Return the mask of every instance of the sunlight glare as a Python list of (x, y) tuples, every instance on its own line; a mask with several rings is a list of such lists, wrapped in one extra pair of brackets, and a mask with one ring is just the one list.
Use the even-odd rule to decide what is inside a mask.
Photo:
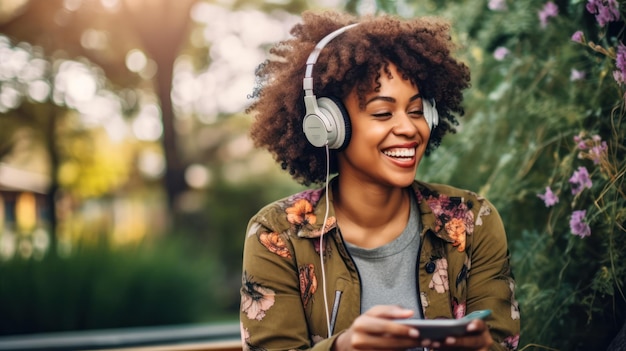
[(86, 29), (82, 34), (80, 40), (81, 46), (87, 49), (96, 50), (103, 50), (107, 48), (108, 44), (108, 33), (105, 31), (93, 29)]
[(107, 9), (112, 10), (117, 10), (119, 7), (121, 5), (119, 0), (100, 0), (101, 5)]
[(197, 189), (201, 189), (206, 188), (211, 181), (212, 176), (209, 169), (203, 165), (197, 164), (191, 164), (185, 171), (185, 180), (190, 187)]
[(11, 84), (6, 84), (2, 84), (0, 91), (0, 111), (7, 109), (13, 109), (20, 105), (21, 99), (21, 95), (19, 91)]
[(192, 68), (177, 70), (175, 75), (172, 95), (174, 104), (179, 110), (189, 112), (191, 108), (196, 112), (200, 121), (208, 124), (216, 122), (219, 115), (238, 113), (244, 110), (250, 102), (248, 97), (254, 90), (254, 70), (267, 56), (263, 45), (286, 39), (289, 35), (289, 29), (300, 17), (281, 12), (269, 14), (255, 10), (231, 11), (219, 5), (204, 3), (199, 3), (191, 9), (192, 20), (204, 24), (204, 38), (209, 47), (210, 65), (202, 71), (193, 73)]
[(93, 73), (83, 64), (75, 61), (65, 61), (59, 66), (59, 70), (55, 78), (55, 93), (58, 93), (67, 106), (74, 108), (78, 102), (87, 101), (93, 98), (97, 90), (97, 83)]
[(137, 162), (138, 162), (137, 166), (142, 175), (150, 179), (156, 179), (160, 177), (163, 173), (165, 169), (165, 160), (162, 154), (156, 152), (152, 150), (144, 150), (139, 154)]
[(146, 66), (148, 61), (146, 55), (140, 50), (136, 49), (132, 49), (127, 53), (125, 62), (128, 69), (132, 72), (138, 73), (143, 70)]
[(20, 81), (25, 82), (29, 82), (42, 79), (46, 76), (48, 72), (50, 67), (49, 63), (45, 60), (40, 58), (34, 58), (29, 60), (25, 66), (19, 71), (17, 77)]
[(156, 104), (147, 104), (142, 106), (140, 111), (132, 123), (132, 132), (138, 140), (145, 141), (156, 141), (161, 137), (163, 130), (161, 119), (161, 112), (159, 108)]
[(124, 119), (120, 113), (110, 116), (104, 125), (105, 130), (110, 139), (114, 142), (120, 142), (126, 139), (129, 133), (129, 127), (127, 123)]
[(0, 79), (4, 80), (16, 78), (22, 70), (27, 64), (30, 58), (30, 54), (23, 49), (16, 47), (12, 49), (3, 46), (0, 50)]
[(110, 121), (115, 116), (121, 112), (121, 103), (117, 97), (112, 93), (108, 91), (101, 91), (89, 100), (79, 102), (75, 107), (80, 113), (81, 121), (85, 127), (92, 128), (104, 125)]
[(28, 96), (33, 100), (37, 102), (42, 103), (46, 101), (50, 94), (51, 90), (49, 83), (43, 80), (34, 80), (28, 84)]
[(69, 11), (75, 11), (79, 9), (82, 3), (82, 0), (63, 0), (63, 7)]

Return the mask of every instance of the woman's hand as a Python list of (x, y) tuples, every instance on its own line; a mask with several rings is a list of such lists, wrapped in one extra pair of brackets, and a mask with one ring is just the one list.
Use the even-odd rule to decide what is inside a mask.
[(467, 332), (465, 335), (457, 337), (448, 337), (441, 341), (422, 340), (421, 346), (428, 347), (438, 351), (457, 350), (487, 351), (493, 343), (493, 340), (485, 322), (482, 320), (476, 319), (469, 323), (467, 327)]
[(414, 311), (406, 309), (393, 305), (381, 305), (375, 306), (355, 319), (350, 328), (340, 335), (333, 346), (333, 351), (372, 350), (405, 350), (409, 348), (415, 347), (420, 344), (419, 333), (416, 329), (408, 326), (393, 322), (394, 319), (403, 319), (413, 317)]
[(460, 337), (449, 337), (444, 340), (436, 341), (420, 338), (419, 329), (397, 323), (392, 320), (409, 318), (413, 316), (414, 312), (394, 305), (381, 305), (372, 308), (355, 319), (350, 328), (340, 335), (333, 346), (333, 351), (372, 350), (404, 350), (417, 347), (428, 347), (437, 351), (452, 350), (461, 351), (459, 350), (487, 351), (494, 342), (484, 321), (480, 320), (474, 320), (467, 327), (467, 334)]

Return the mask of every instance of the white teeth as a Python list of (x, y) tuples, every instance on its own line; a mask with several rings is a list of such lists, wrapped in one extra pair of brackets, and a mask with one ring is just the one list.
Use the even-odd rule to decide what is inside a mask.
[(403, 149), (397, 148), (399, 149), (391, 149), (383, 151), (384, 154), (391, 157), (402, 158), (414, 157), (415, 155), (415, 148)]

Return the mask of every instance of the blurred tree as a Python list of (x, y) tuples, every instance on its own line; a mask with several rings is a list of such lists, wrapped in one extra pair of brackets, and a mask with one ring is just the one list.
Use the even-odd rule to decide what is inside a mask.
[(125, 23), (129, 23), (138, 35), (141, 43), (151, 58), (155, 60), (158, 67), (155, 82), (155, 89), (160, 102), (163, 125), (163, 135), (162, 140), (166, 166), (164, 181), (169, 207), (175, 209), (178, 196), (186, 190), (185, 171), (188, 165), (180, 151), (178, 146), (174, 122), (174, 112), (171, 95), (174, 69), (174, 62), (180, 53), (181, 47), (185, 44), (190, 24), (190, 11), (196, 0), (182, 0), (172, 1), (166, 0), (158, 2), (151, 0), (123, 0), (126, 18)]
[[(47, 171), (48, 189), (44, 189), (46, 202), (44, 220), (50, 221), (44, 226), (49, 229), (52, 248), (56, 249), (58, 222), (58, 201), (65, 195), (77, 198), (100, 196), (114, 189), (128, 179), (130, 158), (134, 153), (132, 148), (118, 154), (109, 152), (122, 142), (110, 142), (115, 139), (123, 140), (124, 128), (118, 128), (121, 117), (119, 98), (104, 87), (104, 78), (98, 70), (86, 63), (68, 60), (56, 60), (45, 56), (39, 49), (22, 42), (14, 45), (3, 36), (0, 40), (3, 61), (0, 67), (0, 117), (0, 148), (2, 152), (0, 160), (9, 162), (26, 170), (41, 172)], [(109, 154), (101, 152), (105, 144)], [(43, 163), (38, 157), (43, 155)], [(104, 134), (106, 138), (97, 138)]]
[[(136, 48), (143, 48), (156, 63), (157, 69), (154, 87), (147, 86), (147, 89), (154, 89), (159, 99), (163, 128), (162, 147), (165, 157), (164, 191), (168, 194), (168, 203), (174, 211), (176, 197), (186, 189), (184, 174), (188, 162), (178, 149), (174, 127), (174, 112), (172, 107), (171, 94), (174, 61), (185, 44), (187, 31), (190, 24), (189, 12), (194, 2), (193, 0), (156, 3), (152, 1), (128, 0), (113, 3), (109, 8), (97, 0), (89, 0), (70, 2), (59, 0), (30, 0), (23, 7), (20, 13), (0, 24), (0, 32), (16, 40), (28, 42), (41, 47), (44, 52), (54, 53), (57, 58), (67, 58), (84, 57), (104, 70), (107, 78), (117, 89), (124, 88), (137, 89), (148, 83), (139, 75), (130, 73), (126, 64), (127, 53)], [(134, 93), (127, 103), (131, 109), (137, 102)], [(30, 23), (39, 23), (35, 28)]]

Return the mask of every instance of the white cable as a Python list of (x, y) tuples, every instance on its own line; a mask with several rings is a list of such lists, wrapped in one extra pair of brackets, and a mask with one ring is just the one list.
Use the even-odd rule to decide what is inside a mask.
[(324, 245), (323, 241), (326, 222), (328, 218), (329, 208), (329, 166), (329, 147), (327, 141), (325, 146), (326, 154), (326, 171), (325, 202), (326, 206), (324, 219), (322, 225), (320, 239), (320, 260), (321, 264), (322, 284), (323, 294), (325, 307), (325, 311), (327, 326), (327, 333), (328, 337), (331, 337), (331, 331), (329, 313), (328, 300), (326, 290), (326, 283), (324, 263)]

